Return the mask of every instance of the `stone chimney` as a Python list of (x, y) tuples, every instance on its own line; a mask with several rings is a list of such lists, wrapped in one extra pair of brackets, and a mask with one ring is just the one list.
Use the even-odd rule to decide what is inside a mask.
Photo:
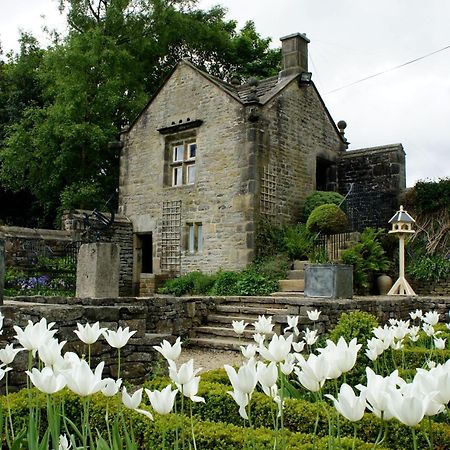
[(310, 41), (305, 34), (297, 33), (286, 36), (280, 38), (282, 45), (282, 70), (280, 73), (280, 77), (282, 77), (303, 72), (308, 72), (308, 44)]

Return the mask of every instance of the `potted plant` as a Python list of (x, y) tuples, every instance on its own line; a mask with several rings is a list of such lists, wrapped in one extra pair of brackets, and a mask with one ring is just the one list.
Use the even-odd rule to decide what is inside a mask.
[[(351, 265), (338, 264), (330, 262), (325, 249), (316, 249), (308, 255), (310, 263), (305, 266), (305, 288), (304, 292), (306, 297), (339, 298), (352, 298), (353, 292), (353, 273)], [(336, 204), (327, 204), (316, 207), (308, 217), (306, 228), (318, 236), (322, 233), (325, 234), (336, 234), (345, 231), (347, 224), (347, 218), (344, 212)]]

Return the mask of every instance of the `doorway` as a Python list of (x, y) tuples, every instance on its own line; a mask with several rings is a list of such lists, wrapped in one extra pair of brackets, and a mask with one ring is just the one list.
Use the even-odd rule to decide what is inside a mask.
[(139, 234), (138, 237), (139, 240), (138, 247), (140, 247), (141, 258), (140, 273), (153, 273), (153, 244), (152, 233), (147, 233), (145, 234)]

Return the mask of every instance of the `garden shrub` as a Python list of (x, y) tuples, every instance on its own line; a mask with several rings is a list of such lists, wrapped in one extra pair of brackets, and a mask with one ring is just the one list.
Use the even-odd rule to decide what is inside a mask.
[(317, 233), (318, 232), (325, 234), (337, 234), (345, 231), (348, 223), (346, 214), (335, 204), (325, 204), (315, 208), (307, 219), (306, 226), (308, 231)]
[(196, 271), (167, 281), (163, 287), (159, 289), (159, 292), (163, 294), (171, 294), (176, 296), (189, 295), (206, 295), (211, 289), (216, 279), (215, 276), (208, 275), (201, 272)]
[(222, 296), (229, 296), (236, 295), (237, 290), (236, 285), (239, 279), (239, 272), (219, 271), (216, 276), (215, 282), (211, 290), (211, 295)]
[(303, 215), (306, 221), (313, 210), (319, 206), (326, 204), (334, 204), (338, 206), (341, 204), (344, 199), (342, 195), (336, 192), (330, 191), (315, 191), (306, 198), (303, 211)]
[(260, 218), (256, 227), (255, 245), (256, 251), (256, 257), (259, 259), (269, 257), (286, 251), (284, 239), (285, 231), (284, 226), (275, 225), (268, 219), (264, 218)]
[(353, 265), (353, 276), (354, 288), (360, 292), (369, 287), (370, 277), (377, 273), (381, 273), (388, 270), (390, 263), (380, 242), (381, 236), (386, 232), (382, 229), (375, 230), (369, 227), (364, 230), (360, 236), (360, 241), (352, 247), (346, 250), (342, 254), (342, 262), (345, 264)]
[(285, 234), (284, 239), (286, 250), (288, 255), (291, 260), (296, 260), (307, 259), (308, 255), (311, 251), (313, 247), (313, 234), (307, 229), (305, 224), (299, 224), (292, 227), (288, 227)]
[(256, 273), (257, 273), (273, 280), (278, 280), (285, 279), (290, 268), (291, 264), (287, 255), (282, 253), (277, 255), (256, 260), (251, 264), (250, 269)]
[(357, 310), (349, 313), (342, 313), (336, 325), (329, 333), (329, 338), (336, 343), (341, 336), (348, 342), (355, 338), (357, 338), (358, 343), (365, 345), (367, 341), (374, 336), (372, 332), (373, 329), (379, 326), (377, 318), (373, 315), (366, 312)]
[(414, 278), (418, 280), (433, 281), (445, 280), (450, 277), (450, 259), (448, 259), (438, 255), (422, 255), (415, 259), (413, 259), (407, 267), (407, 272)]
[(268, 295), (274, 292), (278, 291), (278, 281), (260, 274), (250, 269), (248, 270), (242, 271), (239, 275), (238, 281), (236, 283), (236, 295), (249, 296), (261, 296)]

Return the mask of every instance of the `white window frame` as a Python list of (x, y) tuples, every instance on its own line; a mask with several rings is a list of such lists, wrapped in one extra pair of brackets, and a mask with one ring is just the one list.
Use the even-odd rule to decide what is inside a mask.
[[(178, 187), (186, 185), (191, 185), (195, 184), (196, 176), (196, 163), (197, 145), (196, 141), (188, 140), (171, 145), (172, 146), (171, 163), (171, 187)], [(181, 183), (176, 183), (180, 179), (176, 176), (178, 169), (179, 167), (182, 172), (181, 179)], [(190, 180), (189, 173), (193, 168), (194, 171), (193, 180)], [(195, 155), (191, 158), (191, 150), (194, 145), (195, 147)], [(179, 154), (182, 147), (182, 159), (179, 159)]]

